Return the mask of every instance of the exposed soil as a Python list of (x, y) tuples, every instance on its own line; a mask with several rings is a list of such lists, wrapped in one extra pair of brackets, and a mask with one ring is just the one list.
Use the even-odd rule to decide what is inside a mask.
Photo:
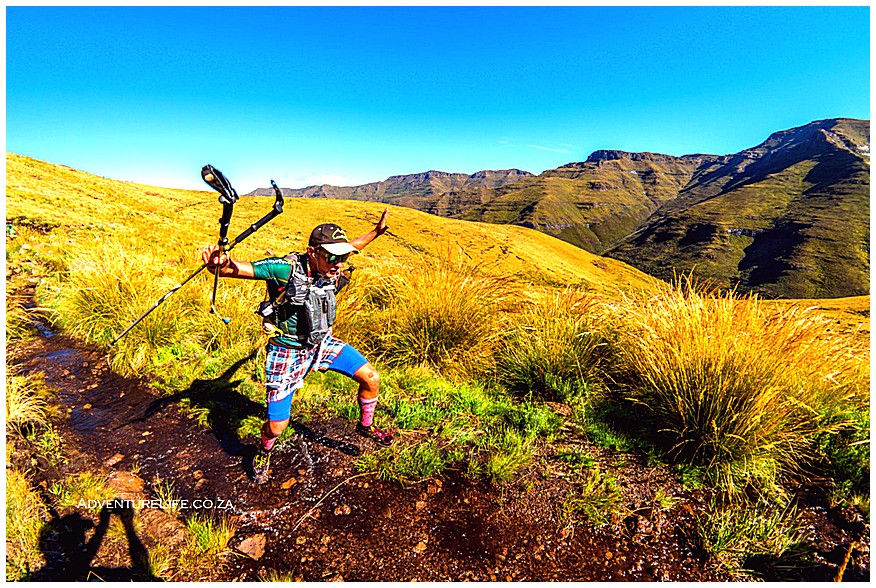
[[(103, 351), (84, 348), (71, 340), (43, 329), (40, 336), (17, 350), (22, 373), (44, 372), (47, 384), (57, 390), (66, 414), (61, 425), (67, 462), (54, 467), (38, 459), (36, 480), (43, 488), (70, 471), (137, 472), (137, 478), (173, 480), (180, 499), (210, 501), (214, 512), (235, 518), (238, 531), (229, 546), (265, 541), (264, 553), (257, 560), (241, 554), (229, 557), (226, 567), (200, 579), (253, 581), (273, 570), (301, 580), (397, 581), (493, 580), (505, 581), (728, 580), (691, 541), (693, 518), (704, 510), (705, 496), (682, 488), (667, 468), (647, 466), (640, 457), (592, 449), (604, 471), (611, 471), (620, 481), (631, 511), (602, 526), (562, 519), (561, 506), (576, 483), (559, 466), (552, 476), (539, 469), (502, 488), (456, 474), (407, 487), (358, 474), (353, 464), (358, 454), (376, 449), (372, 442), (354, 435), (353, 423), (333, 417), (295, 424), (298, 432), (273, 461), (271, 482), (260, 487), (251, 482), (247, 466), (254, 447), (237, 439), (232, 423), (223, 421), (222, 403), (232, 403), (260, 417), (263, 407), (235, 393), (226, 378), (196, 382), (188, 391), (159, 399), (140, 381), (120, 377), (108, 370)], [(81, 548), (97, 519), (83, 510), (55, 514), (43, 546), (48, 565), (34, 579), (100, 578), (105, 579), (145, 579), (141, 558), (158, 540), (170, 541), (156, 520), (173, 530), (165, 515), (143, 524), (126, 549)], [(832, 580), (849, 553), (844, 580), (869, 581), (869, 528), (856, 511), (830, 509), (818, 491), (801, 492), (800, 509), (812, 533), (803, 565), (787, 570), (770, 558), (748, 562), (768, 579)], [(180, 412), (178, 402), (187, 397), (195, 405), (208, 398), (220, 404), (211, 416), (212, 430), (201, 428)], [(659, 488), (679, 499), (670, 509), (656, 506), (653, 495)], [(28, 447), (18, 440), (16, 461), (32, 460)]]

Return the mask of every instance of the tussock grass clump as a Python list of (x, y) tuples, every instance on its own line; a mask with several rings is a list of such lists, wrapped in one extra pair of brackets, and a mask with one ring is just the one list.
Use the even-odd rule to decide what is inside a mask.
[(40, 535), (44, 522), (48, 518), (47, 509), (37, 493), (30, 485), (24, 474), (14, 469), (6, 469), (6, 580), (11, 581), (22, 580), (46, 563), (40, 548)]
[(236, 532), (235, 526), (230, 520), (197, 513), (186, 520), (187, 540), (171, 557), (171, 562), (164, 561), (159, 555), (158, 561), (152, 562), (155, 566), (163, 569), (163, 576), (168, 579), (192, 581), (215, 580), (216, 576), (225, 569), (228, 552), (228, 543)]
[(11, 372), (9, 364), (7, 364), (6, 383), (6, 424), (7, 430), (13, 430), (22, 435), (36, 427), (46, 427), (49, 422), (49, 410), (47, 401), (44, 393), (45, 387), (42, 374), (36, 374), (24, 376)]
[(778, 473), (795, 471), (819, 455), (813, 440), (818, 433), (833, 433), (851, 425), (852, 410), (868, 403), (868, 378), (865, 359), (844, 341), (830, 334), (827, 321), (796, 307), (767, 311), (756, 297), (702, 292), (696, 285), (684, 280), (666, 294), (641, 302), (629, 302), (623, 307), (625, 327), (618, 353), (627, 375), (632, 381), (631, 396), (651, 413), (656, 429), (668, 436), (672, 454), (691, 463), (704, 465), (719, 486), (733, 493), (749, 482), (762, 487), (769, 486)]
[(712, 500), (707, 511), (696, 517), (694, 521), (694, 540), (710, 557), (717, 566), (740, 579), (746, 576), (744, 565), (748, 558), (768, 556), (776, 561), (784, 557), (793, 557), (793, 549), (806, 540), (804, 525), (799, 519), (796, 509), (793, 505), (777, 510), (773, 504), (760, 502), (754, 504), (740, 503), (719, 504), (716, 500)]
[[(222, 315), (230, 319), (227, 325), (218, 317), (209, 313), (213, 276), (205, 271), (169, 297), (117, 343), (111, 356), (112, 368), (123, 375), (154, 374), (160, 376), (170, 389), (177, 389), (189, 384), (193, 379), (210, 371), (218, 373), (222, 367), (214, 364), (212, 355), (220, 355), (223, 366), (245, 356), (261, 338), (261, 332), (252, 312), (262, 294), (261, 290), (234, 280), (223, 279), (219, 287), (216, 306)], [(111, 241), (80, 250), (66, 277), (57, 286), (53, 304), (60, 314), (59, 322), (66, 332), (89, 343), (108, 344), (129, 325), (196, 268), (191, 251), (179, 250), (177, 259), (166, 259), (167, 252), (154, 251), (139, 244)]]
[(624, 508), (625, 499), (622, 491), (617, 481), (613, 476), (604, 474), (597, 466), (588, 469), (584, 474), (585, 479), (581, 485), (567, 496), (560, 508), (560, 514), (562, 518), (572, 521), (580, 514), (595, 525), (604, 525), (610, 522), (612, 515), (622, 512)]
[(90, 472), (83, 472), (76, 474), (72, 474), (61, 480), (54, 482), (49, 490), (55, 497), (55, 503), (58, 508), (75, 508), (82, 503), (86, 504), (90, 501), (95, 501), (96, 505), (91, 510), (96, 513), (100, 508), (99, 503), (112, 499), (114, 494), (109, 488), (107, 478), (103, 475)]
[(24, 304), (22, 297), (11, 295), (7, 291), (6, 300), (6, 337), (7, 343), (12, 340), (23, 339), (28, 337), (33, 331), (33, 323), (30, 314)]
[(391, 366), (429, 366), (451, 377), (473, 376), (484, 373), (492, 367), (492, 356), (500, 341), (502, 316), (511, 301), (512, 290), (508, 280), (482, 272), (480, 266), (471, 263), (462, 256), (447, 252), (440, 256), (420, 259), (416, 264), (387, 260), (369, 268), (369, 276), (356, 276), (364, 284), (352, 292), (351, 300), (345, 302), (346, 307), (339, 312), (338, 333)]
[(567, 289), (561, 292), (547, 295), (527, 305), (515, 315), (497, 361), (497, 379), (515, 392), (532, 393), (539, 397), (552, 400), (564, 400), (585, 395), (601, 382), (604, 365), (609, 357), (607, 341), (609, 318), (598, 300), (583, 293)]

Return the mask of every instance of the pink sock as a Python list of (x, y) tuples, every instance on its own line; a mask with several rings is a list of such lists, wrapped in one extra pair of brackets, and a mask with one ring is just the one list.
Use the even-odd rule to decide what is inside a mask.
[(366, 399), (361, 397), (358, 398), (361, 410), (361, 415), (360, 424), (366, 427), (370, 427), (373, 423), (373, 418), (378, 399), (376, 397), (372, 399)]
[(263, 431), (261, 437), (262, 446), (265, 451), (270, 451), (274, 445), (277, 439), (276, 437), (272, 438), (266, 437)]

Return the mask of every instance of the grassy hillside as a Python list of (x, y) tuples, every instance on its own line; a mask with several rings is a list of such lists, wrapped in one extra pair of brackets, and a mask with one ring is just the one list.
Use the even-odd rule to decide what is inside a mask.
[(599, 253), (633, 231), (659, 207), (677, 196), (702, 161), (697, 157), (681, 158), (656, 154), (635, 154), (612, 151), (601, 151), (593, 154), (586, 162), (574, 163), (494, 190), (488, 194), (457, 193), (444, 198), (430, 212), (460, 218), (497, 223), (511, 223), (534, 228), (593, 252)]
[(828, 298), (869, 294), (869, 121), (841, 120), (823, 121), (775, 134), (762, 145), (730, 157), (699, 172), (675, 200), (667, 203), (642, 228), (608, 253), (612, 256), (630, 262), (652, 275), (668, 279), (675, 272), (691, 272), (722, 286), (737, 286), (744, 291), (755, 291), (770, 297), (803, 298)]
[[(132, 249), (148, 242), (162, 243), (167, 249), (186, 248), (192, 250), (189, 268), (166, 268), (181, 277), (199, 265), (194, 248), (215, 242), (218, 236), (218, 218), (222, 211), (215, 192), (174, 190), (112, 180), (14, 154), (7, 154), (7, 219), (15, 223), (33, 224), (62, 231), (69, 242), (69, 255), (75, 256), (76, 244), (116, 238), (130, 243)], [(357, 267), (367, 267), (377, 257), (392, 256), (407, 264), (451, 249), (482, 265), (485, 272), (544, 285), (571, 285), (602, 291), (651, 288), (655, 280), (619, 261), (601, 258), (537, 231), (517, 226), (502, 226), (441, 218), (411, 209), (391, 206), (389, 233), (369, 246), (365, 253), (351, 261)], [(385, 205), (377, 203), (315, 199), (286, 199), (284, 213), (236, 248), (232, 254), (240, 260), (259, 259), (269, 251), (278, 255), (303, 250), (312, 227), (321, 222), (338, 222), (351, 236), (363, 234), (373, 227)], [(270, 210), (273, 197), (242, 198), (236, 205), (228, 237), (233, 237)]]

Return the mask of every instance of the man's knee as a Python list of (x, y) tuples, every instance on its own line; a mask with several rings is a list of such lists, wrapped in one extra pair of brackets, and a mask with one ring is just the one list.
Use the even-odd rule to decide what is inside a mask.
[(353, 378), (356, 382), (362, 385), (369, 390), (376, 393), (379, 390), (380, 378), (378, 373), (370, 363), (366, 363), (354, 373)]
[(287, 427), (290, 419), (284, 419), (286, 420), (274, 421), (270, 420), (266, 422), (263, 428), (263, 432), (268, 433), (270, 437), (277, 437), (281, 435)]

